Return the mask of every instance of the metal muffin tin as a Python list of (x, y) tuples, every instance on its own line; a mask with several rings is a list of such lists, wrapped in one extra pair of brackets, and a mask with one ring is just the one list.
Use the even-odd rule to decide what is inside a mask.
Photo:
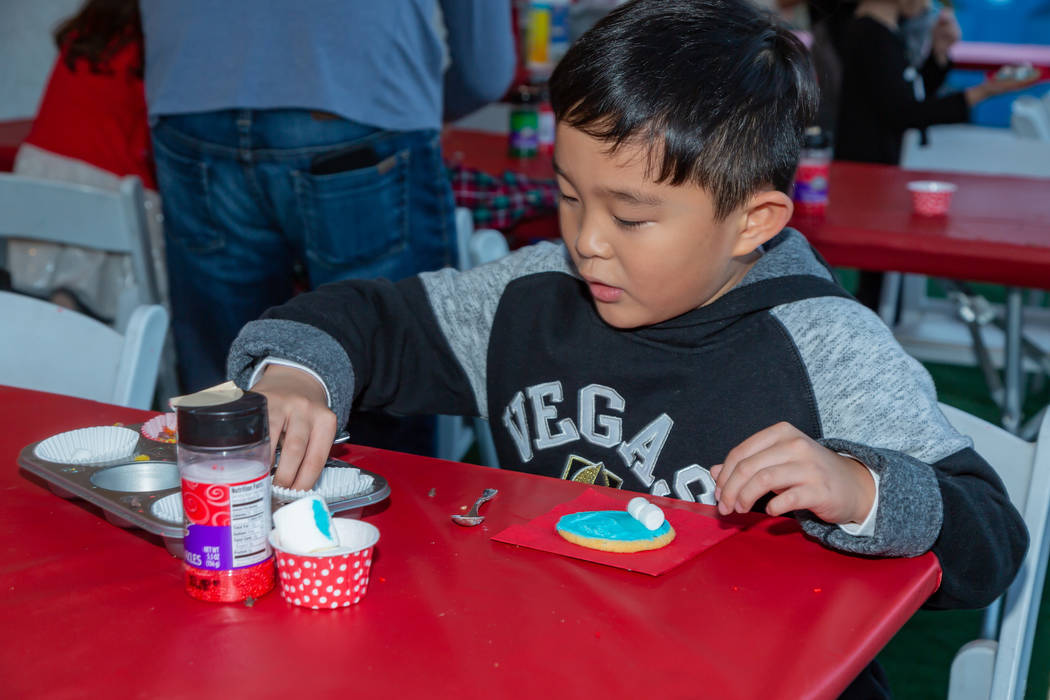
[[(183, 523), (166, 519), (158, 515), (156, 504), (164, 498), (179, 494), (181, 486), (176, 461), (176, 445), (152, 440), (141, 435), (131, 456), (112, 461), (88, 464), (72, 464), (52, 462), (37, 457), (34, 450), (41, 441), (27, 445), (20, 453), (17, 461), (22, 468), (44, 479), (55, 494), (68, 499), (81, 498), (100, 507), (109, 522), (123, 528), (139, 528), (160, 536), (169, 552), (181, 558), (185, 533)], [(361, 473), (373, 477), (372, 490), (348, 497), (330, 497), (325, 500), (332, 513), (349, 511), (350, 517), (358, 517), (364, 507), (383, 501), (391, 492), (384, 477), (358, 467)], [(354, 466), (340, 460), (329, 459), (325, 467), (347, 468)], [(272, 505), (274, 510), (290, 501), (273, 494)], [(124, 426), (139, 433), (141, 422)]]

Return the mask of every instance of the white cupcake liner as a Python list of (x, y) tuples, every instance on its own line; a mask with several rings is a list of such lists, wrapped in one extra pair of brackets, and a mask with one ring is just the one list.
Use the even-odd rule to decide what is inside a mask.
[(36, 457), (50, 462), (72, 464), (90, 464), (110, 462), (132, 455), (137, 445), (139, 436), (136, 432), (128, 428), (113, 426), (96, 426), (61, 433), (48, 438), (37, 445), (34, 451)]
[[(142, 424), (140, 430), (141, 434), (148, 439), (158, 442), (173, 444), (176, 442), (177, 414), (173, 412), (169, 412), (156, 416)], [(165, 434), (165, 428), (170, 432), (170, 436)]]
[(373, 477), (362, 473), (359, 469), (352, 467), (326, 467), (312, 489), (308, 490), (294, 490), (273, 484), (273, 493), (282, 500), (296, 499), (312, 493), (320, 495), (327, 501), (334, 499), (351, 497), (368, 491), (372, 489), (374, 481)]
[(183, 520), (183, 512), (182, 497), (181, 492), (171, 494), (155, 501), (152, 505), (150, 509), (153, 515), (160, 519), (173, 524), (182, 524)]

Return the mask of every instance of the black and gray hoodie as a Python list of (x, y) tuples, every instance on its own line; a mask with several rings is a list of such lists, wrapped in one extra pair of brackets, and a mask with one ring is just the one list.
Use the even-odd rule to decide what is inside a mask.
[(801, 234), (788, 228), (767, 244), (763, 256), (734, 289), (710, 304), (660, 324), (625, 332), (602, 322), (563, 245), (548, 242), (522, 249), (495, 263), (465, 272), (446, 269), (397, 282), (354, 280), (327, 285), (273, 309), (244, 328), (230, 351), (229, 372), (243, 387), (258, 360), (271, 356), (303, 364), (323, 377), (341, 426), (347, 423), (352, 409), (382, 409), (399, 414), (461, 414), (488, 417), (502, 467), (713, 504), (713, 482), (707, 470), (749, 435), (785, 420), (831, 449), (857, 458), (879, 476), (879, 497), (873, 535), (855, 536), (806, 512), (795, 513), (807, 533), (837, 550), (876, 556), (914, 556), (932, 549), (943, 567), (943, 582), (930, 607), (978, 607), (990, 603), (1013, 579), (1027, 546), (1027, 532), (996, 474), (940, 413), (932, 381), (921, 365), (905, 353), (879, 318), (842, 291)]

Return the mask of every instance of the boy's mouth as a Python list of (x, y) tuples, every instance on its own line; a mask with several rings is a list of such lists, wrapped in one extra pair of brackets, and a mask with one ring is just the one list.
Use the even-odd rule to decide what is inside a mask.
[(623, 295), (623, 289), (611, 286), (595, 281), (588, 281), (588, 286), (593, 296), (596, 301), (609, 303), (617, 301)]

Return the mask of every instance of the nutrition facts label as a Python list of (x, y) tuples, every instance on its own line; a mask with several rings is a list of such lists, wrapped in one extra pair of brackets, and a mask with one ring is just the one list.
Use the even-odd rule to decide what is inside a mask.
[(185, 561), (192, 566), (212, 570), (225, 570), (248, 567), (263, 561), (272, 556), (267, 537), (271, 528), (269, 476), (266, 472), (261, 476), (245, 481), (229, 484), (198, 482), (187, 479), (182, 480), (183, 507), (187, 523), (186, 537), (184, 541)]
[(247, 566), (264, 560), (270, 554), (267, 542), (270, 525), (268, 474), (256, 481), (230, 486), (231, 532), (233, 551), (233, 567)]

